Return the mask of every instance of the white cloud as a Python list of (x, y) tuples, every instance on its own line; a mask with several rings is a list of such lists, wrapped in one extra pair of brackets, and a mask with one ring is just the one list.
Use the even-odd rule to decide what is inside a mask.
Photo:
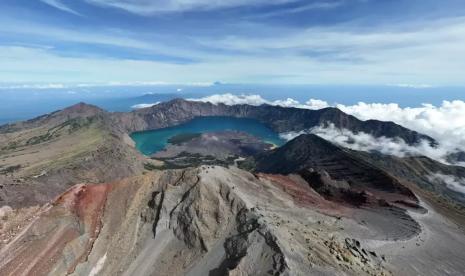
[(345, 4), (347, 2), (344, 0), (340, 0), (342, 1), (324, 1), (314, 2), (300, 6), (287, 9), (279, 9), (279, 10), (266, 13), (264, 13), (254, 16), (251, 17), (255, 18), (266, 18), (280, 15), (299, 13), (311, 10), (320, 10), (331, 9), (339, 7)]
[(225, 93), (227, 94), (216, 94), (205, 97), (199, 98), (195, 98), (187, 99), (193, 101), (209, 102), (216, 105), (217, 104), (222, 103), (228, 105), (247, 104), (256, 106), (264, 104), (268, 102), (259, 95), (234, 95), (230, 93)]
[(137, 104), (130, 107), (133, 109), (139, 109), (144, 108), (151, 107), (160, 103), (161, 102), (157, 102), (153, 103), (145, 103)]
[(419, 107), (409, 107), (403, 108), (398, 105), (393, 103), (389, 104), (380, 104), (378, 103), (368, 104), (361, 102), (355, 105), (336, 105), (336, 107), (347, 113), (355, 116), (362, 120), (373, 119), (388, 121), (392, 121), (403, 126), (421, 133), (429, 135), (437, 140), (445, 147), (450, 149), (457, 148), (465, 151), (465, 101), (456, 100), (454, 101), (444, 101), (440, 106), (436, 106), (429, 104), (424, 104)]
[(46, 89), (59, 89), (70, 88), (66, 85), (61, 83), (45, 83), (41, 84), (39, 83), (37, 84), (8, 84), (0, 85), (0, 89), (35, 89), (39, 90)]
[(430, 181), (433, 181), (445, 184), (448, 188), (455, 191), (460, 193), (465, 194), (465, 179), (461, 178), (451, 175), (438, 174), (434, 174), (429, 176)]
[(132, 13), (144, 15), (148, 15), (156, 13), (179, 12), (197, 10), (213, 10), (217, 9), (238, 7), (245, 6), (275, 5), (290, 2), (294, 2), (297, 0), (225, 0), (221, 1), (201, 0), (168, 0), (162, 1), (140, 0), (85, 0), (89, 3), (97, 5), (122, 9)]
[[(203, 51), (195, 48), (193, 43), (189, 43), (189, 47), (185, 47), (178, 43), (166, 43), (173, 36), (168, 34), (163, 35), (158, 33), (151, 36), (153, 40), (149, 40), (140, 34), (130, 30), (125, 30), (114, 28), (100, 28), (96, 29), (80, 28), (79, 29), (47, 24), (36, 22), (31, 22), (10, 18), (0, 18), (0, 34), (7, 36), (10, 35), (15, 36), (20, 35), (27, 38), (32, 41), (41, 40), (47, 40), (47, 44), (43, 45), (35, 43), (24, 45), (11, 42), (12, 46), (18, 46), (23, 48), (47, 50), (49, 53), (53, 53), (55, 46), (63, 42), (72, 43), (82, 43), (116, 47), (126, 49), (135, 49), (142, 53), (152, 54), (189, 60), (190, 59), (211, 58), (213, 55), (207, 51)], [(86, 51), (81, 53), (86, 58), (92, 57), (95, 59), (100, 56)], [(61, 52), (57, 57), (64, 56)], [(186, 37), (183, 39), (187, 40), (190, 38)], [(10, 55), (4, 54), (7, 58)]]
[(81, 16), (81, 14), (74, 10), (69, 7), (61, 1), (59, 0), (39, 0), (42, 1), (44, 3), (49, 5), (57, 9), (73, 14)]
[(280, 100), (270, 101), (265, 99), (259, 95), (255, 94), (246, 94), (236, 95), (229, 93), (223, 94), (216, 94), (200, 98), (192, 98), (187, 100), (196, 101), (209, 102), (215, 104), (223, 103), (224, 104), (229, 105), (246, 104), (250, 105), (257, 106), (265, 104), (277, 106), (288, 107), (292, 107), (310, 109), (319, 109), (330, 106), (325, 102), (320, 100), (310, 99), (306, 104), (302, 104), (292, 98), (288, 98), (284, 100)]
[(434, 86), (427, 84), (413, 84), (401, 83), (399, 84), (390, 84), (389, 86), (401, 87), (406, 88), (420, 89), (424, 89), (433, 88)]
[(308, 106), (308, 109), (319, 109), (326, 108), (330, 106), (326, 101), (315, 99), (310, 99), (310, 100), (306, 102), (306, 106)]

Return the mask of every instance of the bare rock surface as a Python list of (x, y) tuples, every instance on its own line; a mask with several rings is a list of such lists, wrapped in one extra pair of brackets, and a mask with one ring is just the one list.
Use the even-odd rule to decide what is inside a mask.
[[(109, 184), (75, 186), (50, 204), (41, 208), (36, 217), (16, 238), (3, 249), (0, 260), (0, 271), (2, 275), (29, 274), (122, 275), (254, 275), (307, 275), (311, 273), (331, 274), (336, 273), (357, 275), (366, 271), (389, 273), (381, 265), (359, 256), (348, 257), (350, 250), (345, 247), (344, 238), (338, 231), (338, 226), (332, 222), (336, 219), (295, 204), (279, 186), (268, 179), (262, 179), (239, 169), (218, 167), (202, 167), (198, 169), (157, 172)], [(340, 262), (340, 266), (327, 267), (332, 262)]]

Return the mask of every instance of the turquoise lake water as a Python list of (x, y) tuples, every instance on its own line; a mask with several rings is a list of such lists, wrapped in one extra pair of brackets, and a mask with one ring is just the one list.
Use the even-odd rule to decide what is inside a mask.
[(145, 155), (150, 155), (164, 149), (168, 143), (168, 139), (176, 135), (187, 133), (200, 133), (222, 131), (230, 130), (235, 131), (240, 131), (248, 133), (257, 137), (264, 141), (272, 143), (279, 146), (284, 144), (284, 140), (280, 138), (278, 134), (265, 125), (253, 119), (226, 117), (218, 117), (198, 117), (186, 123), (172, 127), (154, 130), (131, 133), (131, 138), (135, 141), (137, 149)]

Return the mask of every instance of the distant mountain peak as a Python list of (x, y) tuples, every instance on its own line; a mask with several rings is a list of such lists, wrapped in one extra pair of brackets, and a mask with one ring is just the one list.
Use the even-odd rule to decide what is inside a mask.
[(94, 115), (98, 113), (102, 113), (106, 111), (94, 105), (89, 104), (82, 102), (78, 102), (80, 103), (75, 104), (64, 109), (59, 112), (66, 114), (77, 113), (78, 113), (82, 115)]

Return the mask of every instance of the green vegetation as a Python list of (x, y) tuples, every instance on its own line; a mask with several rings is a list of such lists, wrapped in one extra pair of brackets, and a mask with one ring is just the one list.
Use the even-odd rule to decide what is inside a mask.
[(18, 146), (18, 142), (16, 141), (12, 141), (14, 142), (11, 142), (6, 146), (1, 149), (3, 151), (13, 150), (17, 148)]
[(31, 138), (27, 140), (26, 145), (34, 145), (51, 140), (54, 136), (54, 133), (47, 132), (46, 134), (32, 137)]
[(21, 165), (12, 165), (14, 166), (9, 166), (1, 170), (0, 169), (0, 174), (5, 174), (12, 173), (20, 169), (21, 167)]
[(60, 131), (66, 129), (67, 129), (69, 135), (84, 127), (89, 127), (93, 123), (94, 119), (92, 118), (75, 118), (67, 121), (63, 123), (49, 129), (45, 134), (32, 137), (26, 141), (26, 145), (34, 145), (49, 141), (52, 139), (61, 136)]
[(57, 132), (63, 129), (67, 128), (69, 134), (70, 134), (82, 128), (89, 127), (96, 119), (95, 117), (91, 117), (89, 118), (74, 118), (69, 120), (50, 129), (49, 128), (49, 132)]
[(144, 169), (151, 171), (154, 170), (160, 169), (160, 167), (148, 162), (144, 163)]
[(175, 157), (165, 158), (157, 158), (165, 163), (159, 169), (179, 169), (191, 167), (196, 167), (202, 165), (216, 165), (225, 167), (232, 164), (235, 158), (229, 158), (226, 160), (220, 160), (213, 156), (209, 155), (206, 156), (196, 153), (183, 152)]
[(255, 160), (251, 157), (248, 158), (244, 160), (240, 161), (237, 162), (237, 166), (241, 169), (249, 171), (254, 171), (256, 167), (256, 165)]
[(199, 133), (183, 133), (174, 136), (168, 139), (168, 143), (175, 145), (179, 145), (183, 143), (187, 142), (193, 139), (201, 136), (201, 134)]

